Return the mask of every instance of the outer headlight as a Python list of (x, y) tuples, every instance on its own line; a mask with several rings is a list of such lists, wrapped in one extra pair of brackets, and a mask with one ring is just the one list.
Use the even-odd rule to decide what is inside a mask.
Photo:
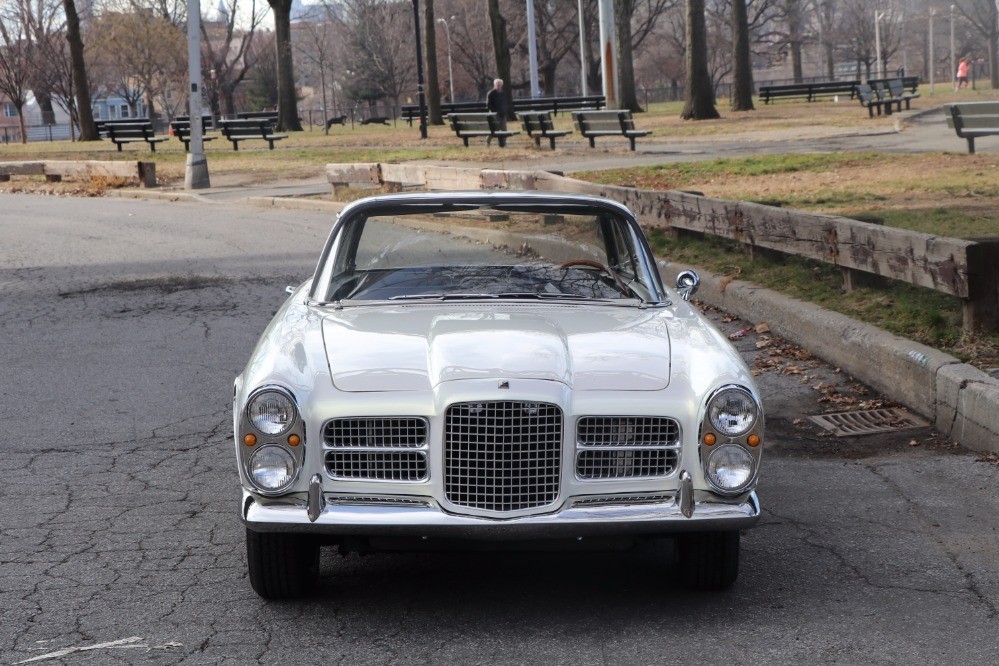
[(751, 430), (755, 425), (759, 417), (759, 410), (755, 400), (749, 393), (744, 390), (736, 388), (727, 388), (714, 395), (708, 407), (708, 414), (711, 425), (720, 433), (729, 437), (737, 437)]
[(286, 394), (272, 390), (265, 390), (255, 395), (247, 405), (246, 412), (252, 426), (258, 431), (267, 435), (276, 436), (287, 432), (295, 422), (297, 415), (297, 411), (293, 402)]
[(261, 490), (267, 492), (277, 492), (289, 486), (294, 480), (296, 473), (296, 464), (293, 455), (283, 447), (274, 444), (264, 446), (254, 452), (249, 462), (249, 476), (253, 483)]
[(734, 444), (728, 444), (719, 447), (710, 453), (707, 463), (707, 473), (712, 484), (722, 491), (737, 492), (742, 489), (753, 479), (754, 458), (744, 447)]

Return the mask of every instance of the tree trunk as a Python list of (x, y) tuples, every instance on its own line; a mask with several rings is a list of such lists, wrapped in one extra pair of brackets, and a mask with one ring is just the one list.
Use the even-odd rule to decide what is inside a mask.
[(787, 6), (788, 38), (791, 53), (792, 75), (795, 83), (801, 83), (803, 78), (802, 63), (802, 46), (801, 23), (799, 0), (788, 0)]
[(441, 96), (439, 84), (437, 61), (436, 32), (436, 25), (433, 0), (425, 0), (425, 40), (427, 84), (426, 88), (429, 119), (430, 125), (444, 125), (441, 109)]
[(618, 50), (619, 104), (620, 108), (635, 112), (643, 111), (637, 101), (635, 88), (631, 25), (634, 12), (635, 0), (615, 0), (615, 18)]
[(53, 105), (52, 96), (50, 92), (37, 86), (34, 91), (35, 96), (41, 115), (41, 122), (45, 125), (54, 125), (56, 121), (55, 118), (55, 111)]
[(992, 26), (990, 37), (988, 40), (988, 53), (990, 73), (990, 80), (993, 91), (999, 89), (999, 47), (996, 42), (999, 41), (999, 30), (997, 30), (997, 13), (999, 13), (999, 7), (993, 2), (989, 2), (989, 8), (990, 26)]
[(825, 50), (826, 78), (831, 81), (835, 79), (835, 61), (834, 63), (835, 52), (833, 43), (827, 40), (823, 45)]
[(27, 144), (27, 130), (23, 112), (23, 105), (18, 105), (15, 103), (16, 112), (17, 112), (20, 135), (22, 144)]
[(84, 47), (80, 31), (79, 19), (75, 5), (75, 0), (63, 0), (66, 17), (66, 38), (69, 44), (73, 79), (76, 90), (76, 97), (79, 121), (79, 141), (98, 141), (99, 137), (94, 120), (91, 100), (84, 56)]
[(513, 109), (511, 71), (511, 56), (506, 33), (506, 21), (500, 13), (499, 0), (488, 0), (488, 11), (491, 29), (494, 52), (497, 68), (498, 77), (504, 81), (504, 91), (507, 101), (508, 120), (514, 120)]
[(734, 65), (731, 107), (733, 111), (747, 111), (754, 110), (753, 98), (753, 82), (746, 0), (732, 0), (732, 9), (733, 61)]
[(685, 104), (680, 118), (698, 120), (720, 118), (715, 103), (712, 82), (708, 71), (704, 0), (686, 0), (686, 41), (687, 45), (686, 68)]
[(303, 131), (298, 115), (291, 42), (290, 15), (292, 0), (268, 0), (274, 14), (278, 88), (278, 116), (277, 131)]

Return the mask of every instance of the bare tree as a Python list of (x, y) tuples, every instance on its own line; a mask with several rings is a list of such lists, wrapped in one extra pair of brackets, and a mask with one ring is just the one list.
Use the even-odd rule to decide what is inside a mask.
[(74, 0), (63, 0), (66, 17), (66, 38), (69, 44), (72, 67), (72, 86), (75, 93), (81, 141), (95, 141), (100, 139), (94, 122), (83, 42), (80, 30), (80, 23)]
[(999, 28), (997, 28), (997, 12), (999, 8), (993, 0), (958, 0), (956, 6), (961, 15), (966, 19), (985, 42), (988, 56), (991, 85), (993, 89), (999, 88), (999, 52), (997, 52), (997, 43), (999, 43)]
[(512, 98), (513, 83), (511, 79), (511, 53), (507, 38), (506, 21), (501, 13), (498, 0), (488, 0), (488, 9), (496, 67), (498, 78), (502, 79), (505, 83), (504, 91), (507, 99), (508, 120), (514, 120)]
[(0, 14), (0, 91), (14, 107), (17, 112), (22, 143), (27, 143), (27, 131), (24, 116), (24, 109), (30, 89), (32, 71), (30, 42), (22, 36), (20, 18), (15, 11), (5, 11)]
[(634, 112), (641, 111), (636, 96), (633, 54), (639, 49), (665, 13), (677, 5), (676, 0), (615, 0), (616, 33), (618, 48), (619, 86), (619, 102), (621, 106)]
[[(298, 52), (304, 58), (305, 62), (312, 65), (316, 68), (320, 84), (325, 133), (329, 134), (329, 127), (325, 122), (331, 117), (330, 110), (330, 100), (328, 85), (330, 82), (333, 65), (336, 61), (336, 47), (340, 37), (339, 24), (331, 10), (331, 5), (325, 5), (326, 15), (323, 20), (312, 20), (303, 22), (298, 36), (299, 40), (296, 45)], [(331, 84), (329, 88), (336, 89)]]
[(292, 48), (290, 14), (293, 0), (267, 0), (273, 12), (275, 27), (275, 39), (278, 87), (278, 116), (277, 131), (303, 131), (298, 114)]
[(574, 50), (578, 44), (578, 23), (576, 2), (544, 2), (536, 3), (535, 10), (538, 37), (537, 51), (540, 86), (545, 95), (556, 95), (556, 78), (558, 66), (570, 51)]
[(377, 100), (387, 98), (398, 104), (406, 92), (411, 92), (415, 99), (416, 69), (412, 51), (408, 49), (400, 49), (399, 44), (413, 44), (413, 23), (412, 6), (402, 3), (385, 3), (378, 0), (346, 0), (345, 5), (345, 17), (347, 36), (344, 56), (346, 93), (352, 99), (373, 103)]
[(425, 17), (424, 42), (426, 67), (426, 85), (425, 89), (429, 115), (429, 123), (433, 125), (444, 125), (441, 110), (441, 96), (439, 84), (437, 61), (436, 30), (436, 22), (434, 8), (434, 0), (424, 0), (425, 8)]
[(490, 42), (491, 38), (490, 24), (486, 15), (480, 12), (461, 11), (456, 15), (456, 21), (451, 25), (452, 35), (453, 56), (459, 72), (466, 72), (474, 85), (477, 97), (483, 97), (491, 86), (496, 74), (496, 66), (494, 54), (482, 46)]
[(686, 73), (685, 102), (680, 118), (697, 120), (712, 119), (720, 117), (715, 105), (713, 84), (708, 71), (707, 60), (707, 47), (704, 0), (686, 0)]
[[(202, 68), (208, 76), (204, 76), (206, 90), (214, 112), (224, 114), (235, 114), (235, 90), (245, 79), (247, 75), (257, 63), (260, 53), (253, 48), (257, 29), (266, 15), (266, 7), (254, 0), (249, 0), (248, 4), (239, 0), (223, 0), (224, 11), (214, 21), (201, 21), (201, 39)], [(310, 42), (328, 49), (325, 33), (316, 35), (317, 28), (324, 30), (327, 24), (308, 21), (303, 23)]]
[(734, 69), (731, 107), (733, 111), (747, 111), (754, 110), (753, 98), (753, 83), (749, 28), (746, 0), (732, 0), (732, 5), (733, 65)]

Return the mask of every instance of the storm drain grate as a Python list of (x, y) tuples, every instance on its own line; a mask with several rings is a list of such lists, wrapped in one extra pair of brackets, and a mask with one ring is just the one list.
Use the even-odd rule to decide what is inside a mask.
[(902, 409), (880, 409), (861, 411), (834, 413), (808, 417), (810, 420), (839, 437), (848, 436), (853, 436), (928, 427), (927, 422)]

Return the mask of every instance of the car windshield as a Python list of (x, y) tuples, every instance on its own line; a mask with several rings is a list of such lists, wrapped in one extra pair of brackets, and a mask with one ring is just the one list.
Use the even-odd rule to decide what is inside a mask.
[(621, 215), (593, 208), (521, 207), (476, 204), (458, 206), (451, 210), (422, 207), (412, 212), (391, 210), (391, 214), (358, 214), (345, 218), (323, 259), (314, 297), (322, 302), (397, 301), (484, 299), (561, 300), (604, 302), (617, 305), (638, 305), (662, 301), (658, 283), (650, 276), (648, 256), (636, 227)]

